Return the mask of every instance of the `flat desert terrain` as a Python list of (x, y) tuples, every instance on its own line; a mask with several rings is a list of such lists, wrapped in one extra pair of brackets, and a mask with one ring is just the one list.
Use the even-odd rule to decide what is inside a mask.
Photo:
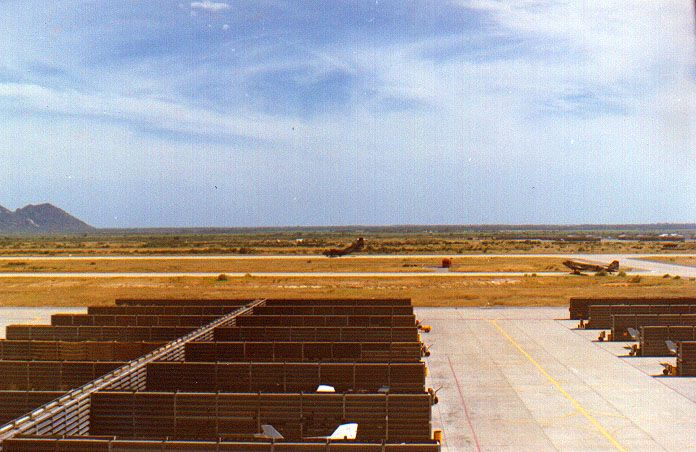
[(411, 297), (416, 306), (564, 306), (569, 296), (688, 296), (696, 293), (696, 282), (684, 278), (568, 276), (528, 277), (489, 276), (485, 277), (452, 276), (444, 278), (422, 277), (318, 277), (314, 278), (296, 277), (263, 277), (249, 276), (232, 278), (221, 281), (214, 277), (125, 277), (53, 278), (49, 277), (7, 278), (0, 279), (0, 302), (4, 306), (79, 306), (112, 304), (115, 298), (142, 297), (160, 298), (253, 297)]

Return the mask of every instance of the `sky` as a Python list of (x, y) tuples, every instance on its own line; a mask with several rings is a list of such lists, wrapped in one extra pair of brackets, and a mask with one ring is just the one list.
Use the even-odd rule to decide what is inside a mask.
[(14, 209), (30, 203), (51, 202), (97, 227), (144, 227), (532, 223), (538, 224), (696, 222), (696, 51), (692, 0), (550, 0), (194, 1), (0, 1), (0, 205)]

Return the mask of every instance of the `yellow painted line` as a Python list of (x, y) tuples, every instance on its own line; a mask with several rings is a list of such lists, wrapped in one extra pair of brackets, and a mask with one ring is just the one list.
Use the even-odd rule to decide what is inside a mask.
[(555, 379), (527, 352), (521, 347), (519, 343), (512, 338), (494, 319), (489, 322), (491, 322), (498, 330), (521, 354), (527, 358), (548, 381), (568, 400), (577, 411), (581, 414), (618, 450), (624, 452), (628, 451), (611, 435), (612, 434), (603, 427), (599, 421), (595, 418), (574, 398), (563, 388), (559, 382)]

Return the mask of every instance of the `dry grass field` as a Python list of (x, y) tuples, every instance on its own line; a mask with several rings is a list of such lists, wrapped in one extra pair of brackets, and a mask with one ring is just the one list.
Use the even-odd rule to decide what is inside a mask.
[[(117, 273), (126, 272), (138, 273), (155, 272), (207, 272), (226, 273), (289, 272), (417, 272), (428, 271), (440, 266), (442, 262), (440, 258), (428, 258), (406, 257), (399, 259), (372, 259), (355, 256), (329, 259), (322, 256), (311, 258), (256, 259), (240, 257), (225, 259), (127, 259), (104, 259), (74, 260), (66, 259), (28, 260), (16, 259), (0, 261), (0, 272), (113, 272)], [(452, 271), (480, 272), (498, 271), (517, 272), (566, 271), (561, 258), (519, 257), (458, 257), (452, 261)]]
[(347, 245), (359, 235), (365, 236), (367, 245), (364, 254), (497, 254), (584, 253), (683, 253), (696, 252), (696, 242), (683, 242), (667, 248), (664, 243), (647, 241), (608, 241), (584, 242), (564, 241), (562, 233), (548, 234), (548, 239), (510, 239), (505, 236), (461, 232), (441, 233), (383, 233), (360, 231), (345, 233), (329, 233), (298, 231), (278, 231), (261, 233), (200, 234), (104, 234), (34, 237), (0, 237), (0, 255), (10, 256), (33, 255), (59, 256), (66, 255), (98, 256), (103, 255), (162, 255), (181, 254), (214, 255), (277, 254), (318, 255), (327, 248)]
[(0, 306), (68, 306), (109, 305), (118, 297), (195, 297), (199, 298), (216, 297), (412, 297), (416, 306), (561, 306), (566, 304), (568, 296), (692, 296), (696, 290), (696, 280), (652, 277), (602, 277), (592, 276), (532, 277), (459, 277), (435, 278), (406, 276), (402, 278), (280, 278), (254, 277), (230, 278), (226, 281), (219, 281), (214, 278), (74, 278), (69, 279), (47, 278), (7, 278), (0, 281)]
[(691, 266), (696, 267), (696, 257), (681, 257), (659, 256), (651, 257), (647, 260), (657, 261), (680, 265)]
[[(644, 253), (664, 252), (662, 243), (634, 241), (573, 242), (553, 236), (549, 240), (527, 239), (522, 240), (464, 233), (385, 233), (357, 231), (337, 233), (284, 231), (280, 232), (209, 234), (99, 234), (75, 236), (19, 237), (0, 238), (0, 256), (13, 256), (0, 262), (0, 273), (21, 272), (43, 273), (58, 272), (123, 272), (144, 273), (190, 272), (222, 273), (299, 272), (423, 272), (442, 265), (439, 257), (401, 257), (393, 259), (366, 259), (362, 254), (429, 254), (438, 255), (461, 254)], [(474, 306), (565, 305), (569, 296), (632, 295), (694, 295), (696, 281), (653, 277), (535, 277), (530, 274), (551, 271), (565, 271), (561, 257), (457, 257), (453, 259), (452, 271), (491, 272), (497, 271), (529, 273), (527, 277), (428, 277), (408, 276), (392, 278), (358, 277), (271, 278), (250, 276), (219, 281), (213, 277), (187, 277), (5, 278), (0, 281), (0, 306), (62, 306), (105, 305), (120, 297), (323, 297), (411, 297), (418, 306)], [(350, 243), (358, 235), (365, 235), (367, 244), (363, 253), (346, 258), (327, 259), (320, 255), (325, 249)], [(173, 255), (229, 255), (230, 259), (176, 259)], [(696, 242), (686, 242), (666, 251), (681, 253), (696, 252)], [(249, 254), (286, 255), (283, 259), (253, 259), (244, 257)], [(127, 259), (131, 257), (169, 255), (172, 259)], [(55, 256), (88, 256), (90, 259), (60, 260)], [(21, 256), (49, 256), (54, 259), (26, 259)], [(99, 259), (99, 256), (127, 256), (123, 259)]]

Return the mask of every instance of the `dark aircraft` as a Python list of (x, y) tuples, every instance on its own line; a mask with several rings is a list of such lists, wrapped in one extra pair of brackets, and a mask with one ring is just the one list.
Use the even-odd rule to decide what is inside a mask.
[(324, 251), (323, 254), (328, 257), (338, 257), (347, 255), (361, 250), (365, 247), (364, 238), (360, 237), (346, 248), (340, 249), (335, 248)]
[(610, 273), (615, 272), (619, 270), (619, 261), (616, 260), (607, 265), (601, 265), (585, 263), (571, 260), (563, 261), (563, 265), (572, 270), (572, 274), (581, 274), (582, 271), (589, 272), (597, 272), (604, 271)]

